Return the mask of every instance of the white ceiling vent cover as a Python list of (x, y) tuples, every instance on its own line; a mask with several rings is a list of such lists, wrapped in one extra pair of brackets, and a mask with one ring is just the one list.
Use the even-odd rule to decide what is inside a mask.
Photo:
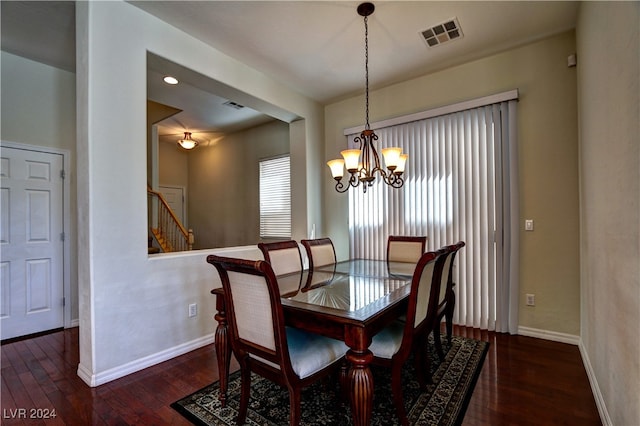
[(432, 48), (444, 43), (454, 40), (462, 38), (463, 34), (457, 19), (455, 17), (451, 19), (420, 32), (421, 36), (427, 44), (428, 47)]

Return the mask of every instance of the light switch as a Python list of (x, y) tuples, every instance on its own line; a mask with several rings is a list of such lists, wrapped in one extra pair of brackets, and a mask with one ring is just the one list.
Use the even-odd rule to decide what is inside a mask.
[(534, 229), (534, 222), (532, 219), (529, 219), (525, 220), (525, 230), (528, 231), (533, 231)]

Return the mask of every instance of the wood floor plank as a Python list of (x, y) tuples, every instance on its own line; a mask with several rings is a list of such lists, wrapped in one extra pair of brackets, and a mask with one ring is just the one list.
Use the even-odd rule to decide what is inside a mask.
[[(553, 424), (601, 425), (601, 422), (579, 352), (576, 346), (523, 336), (513, 336), (497, 333), (489, 333), (481, 336), (491, 344), (485, 362), (462, 424), (466, 426), (504, 424), (530, 425)], [(466, 334), (467, 330), (456, 327), (456, 334)], [(468, 337), (479, 338), (477, 334)]]
[[(78, 327), (1, 346), (2, 373), (1, 404), (5, 410), (40, 408), (45, 404), (55, 409), (58, 416), (55, 422), (27, 422), (20, 419), (3, 419), (2, 425), (12, 426), (25, 424), (104, 425), (139, 425), (143, 424), (188, 426), (190, 423), (170, 407), (171, 403), (217, 380), (218, 376), (214, 346), (210, 345), (95, 388), (90, 388), (76, 375), (79, 361)], [(490, 342), (489, 350), (472, 396), (463, 422), (463, 426), (490, 425), (602, 425), (599, 416), (579, 351), (576, 346), (522, 336), (515, 336), (456, 326), (453, 334)], [(232, 360), (231, 371), (238, 368), (237, 362)]]

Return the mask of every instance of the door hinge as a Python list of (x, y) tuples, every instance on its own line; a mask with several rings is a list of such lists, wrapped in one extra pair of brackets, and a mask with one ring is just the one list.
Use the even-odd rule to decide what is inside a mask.
[(66, 306), (66, 299), (64, 296), (62, 299), (62, 305), (63, 307)]
[(60, 171), (60, 175), (61, 179), (65, 179), (66, 178), (66, 174), (64, 169)]
[(60, 240), (64, 242), (65, 240), (65, 234), (63, 231), (60, 235)]

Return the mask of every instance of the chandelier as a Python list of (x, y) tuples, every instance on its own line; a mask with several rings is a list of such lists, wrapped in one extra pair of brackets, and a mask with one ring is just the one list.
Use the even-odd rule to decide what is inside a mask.
[(191, 132), (184, 132), (184, 138), (181, 139), (177, 141), (178, 145), (182, 147), (183, 149), (188, 150), (194, 149), (198, 144), (199, 143), (195, 140), (191, 138)]
[[(341, 151), (342, 159), (335, 159), (327, 162), (333, 177), (336, 181), (335, 190), (341, 193), (345, 192), (351, 187), (358, 187), (362, 182), (363, 192), (367, 192), (367, 187), (372, 186), (377, 177), (383, 178), (384, 183), (394, 188), (401, 188), (405, 182), (402, 177), (407, 159), (407, 154), (403, 154), (401, 148), (395, 147), (388, 147), (381, 150), (386, 165), (387, 171), (381, 166), (379, 154), (374, 144), (379, 138), (370, 128), (369, 119), (369, 86), (368, 63), (369, 59), (368, 52), (368, 18), (375, 10), (374, 4), (366, 2), (359, 5), (357, 9), (358, 14), (364, 18), (365, 36), (365, 78), (366, 122), (364, 130), (353, 141), (358, 145), (359, 149), (349, 149)], [(342, 182), (345, 166), (350, 175), (346, 185)]]

